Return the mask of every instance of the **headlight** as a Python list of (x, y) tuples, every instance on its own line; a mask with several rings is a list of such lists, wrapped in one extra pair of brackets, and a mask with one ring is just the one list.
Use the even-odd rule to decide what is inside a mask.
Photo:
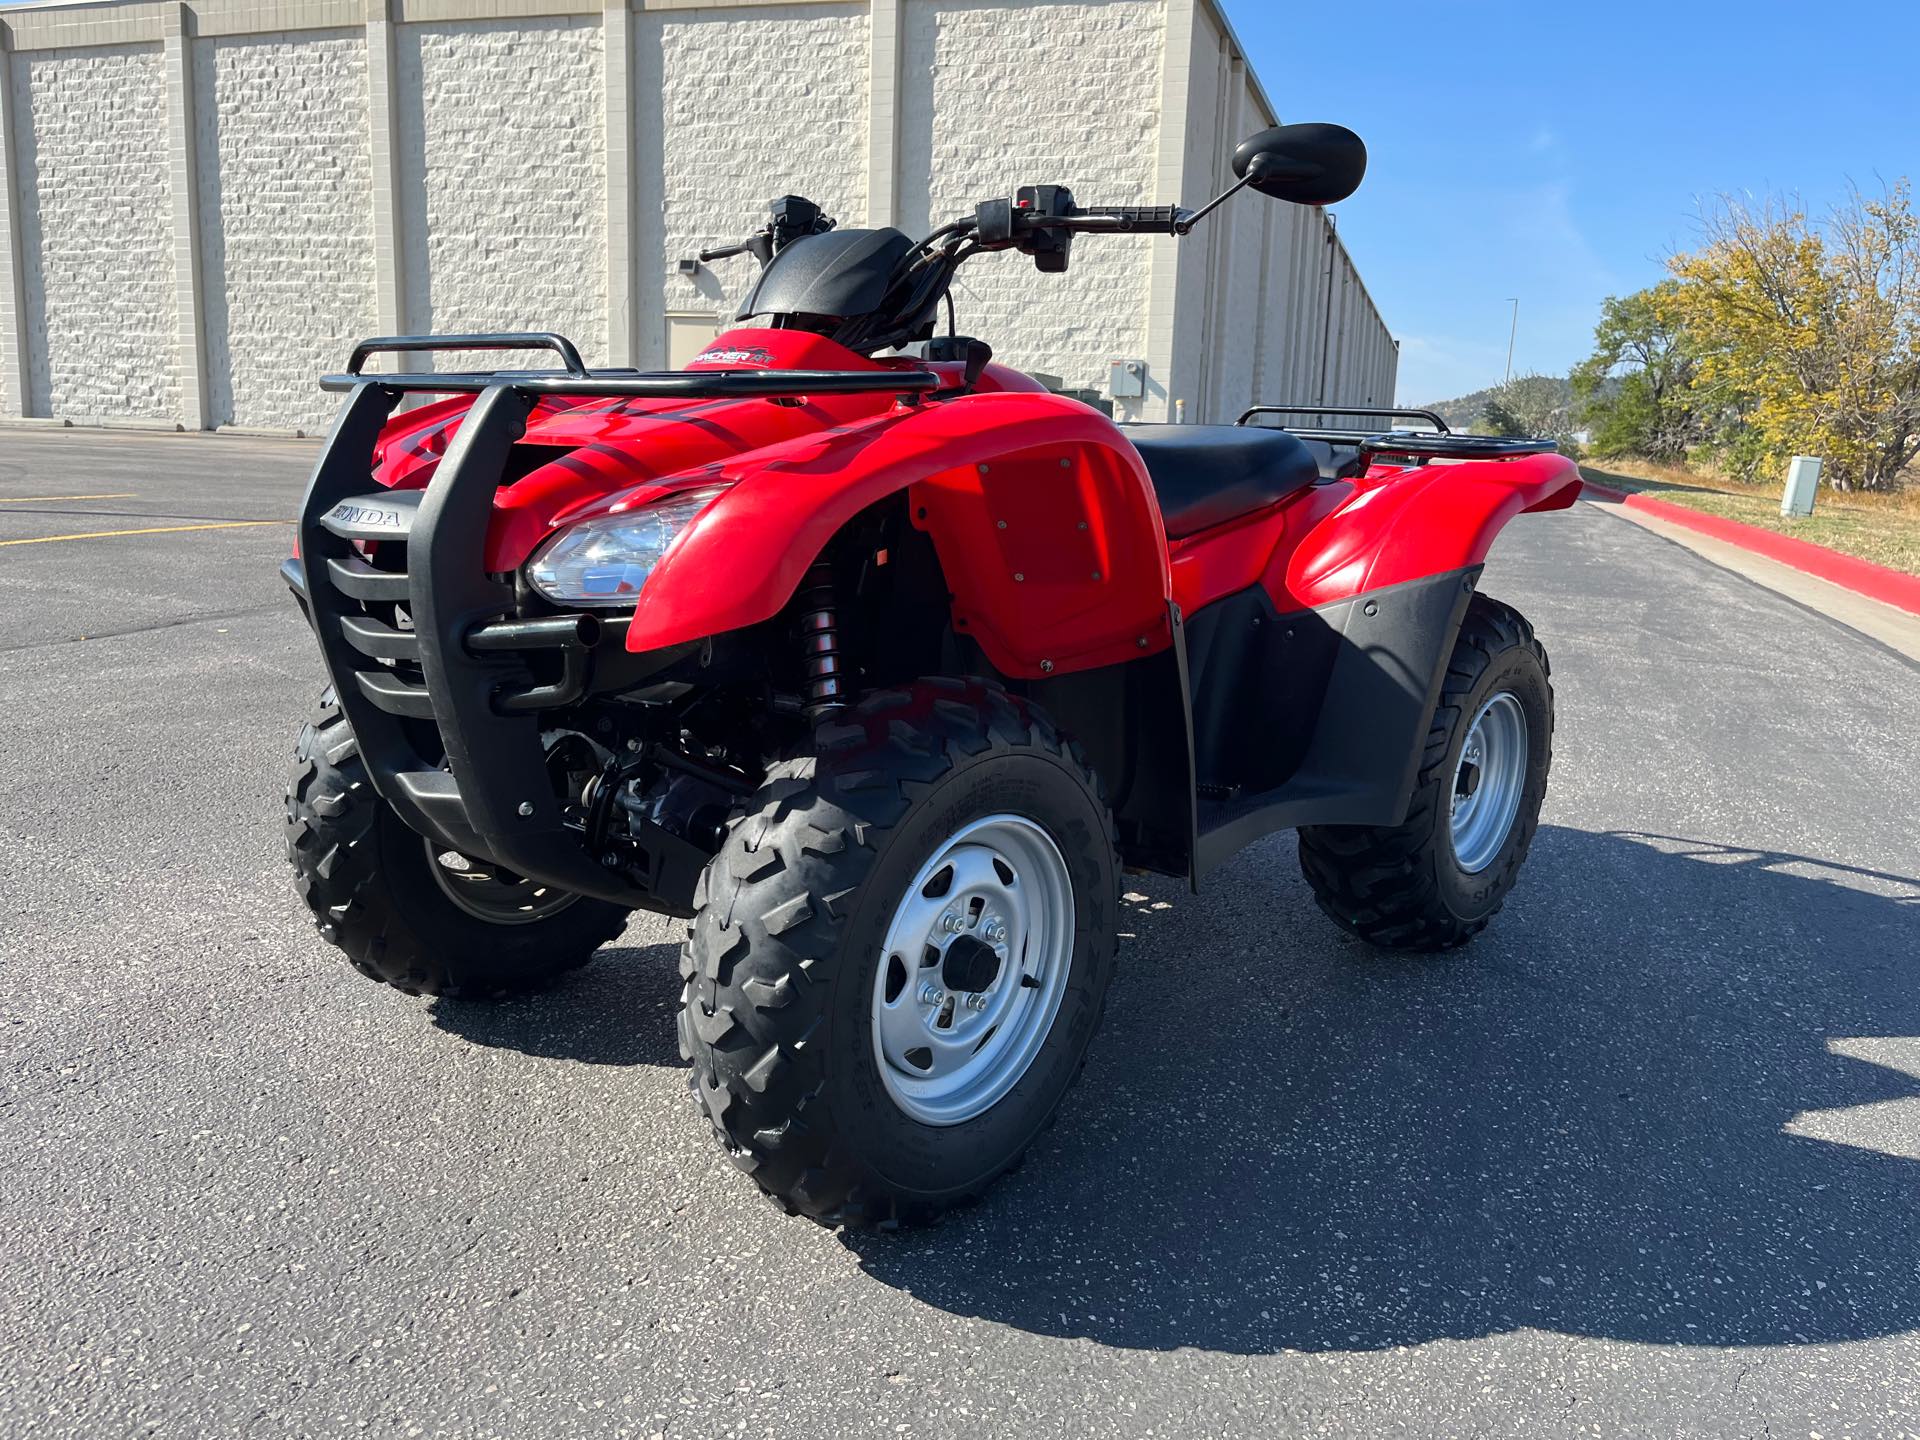
[(538, 592), (555, 603), (612, 606), (633, 604), (654, 567), (677, 537), (727, 486), (713, 486), (679, 492), (631, 512), (585, 519), (561, 531), (538, 549), (526, 567), (527, 578)]

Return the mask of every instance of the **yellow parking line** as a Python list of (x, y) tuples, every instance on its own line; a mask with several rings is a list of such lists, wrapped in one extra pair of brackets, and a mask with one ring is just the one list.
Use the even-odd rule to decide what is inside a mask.
[(32, 497), (0, 497), (0, 503), (46, 503), (76, 501), (92, 501), (129, 498), (137, 498), (137, 492), (117, 492), (109, 494), (94, 494)]
[(4, 540), (0, 540), (0, 547), (115, 537), (277, 525), (288, 525), (294, 522), (282, 520), (257, 520), (251, 521), (210, 523), (118, 530)]

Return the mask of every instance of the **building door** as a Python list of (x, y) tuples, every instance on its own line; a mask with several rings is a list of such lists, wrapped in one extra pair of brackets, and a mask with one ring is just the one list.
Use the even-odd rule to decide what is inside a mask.
[(670, 370), (685, 369), (715, 337), (718, 332), (717, 321), (711, 312), (670, 313), (665, 317), (667, 365)]

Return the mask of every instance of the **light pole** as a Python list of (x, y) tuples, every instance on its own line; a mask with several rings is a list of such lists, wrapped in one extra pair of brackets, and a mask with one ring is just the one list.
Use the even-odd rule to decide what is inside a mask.
[(1509, 348), (1507, 356), (1505, 379), (1503, 383), (1510, 382), (1511, 378), (1513, 352), (1515, 340), (1517, 336), (1517, 317), (1519, 301), (1519, 297), (1508, 297), (1509, 302), (1512, 306), (1512, 316), (1510, 330)]

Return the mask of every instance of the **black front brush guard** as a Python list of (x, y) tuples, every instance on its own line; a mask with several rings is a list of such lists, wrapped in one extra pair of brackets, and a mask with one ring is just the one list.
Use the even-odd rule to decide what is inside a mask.
[[(621, 904), (687, 914), (705, 851), (659, 827), (635, 823), (639, 855), (610, 866), (590, 852), (553, 793), (538, 713), (585, 693), (596, 616), (517, 618), (512, 580), (486, 573), (483, 549), (509, 456), (541, 394), (691, 398), (791, 397), (817, 393), (924, 393), (941, 383), (931, 371), (586, 373), (569, 346), (553, 345), (574, 374), (361, 375), (365, 355), (381, 349), (504, 348), (507, 341), (536, 346), (559, 336), (408, 337), (362, 342), (346, 374), (322, 382), (349, 393), (311, 478), (299, 521), (300, 561), (288, 575), (305, 604), (341, 709), (348, 720), (376, 789), (410, 827), (432, 840), (558, 887)], [(404, 392), (478, 391), (408, 526), (405, 575), (373, 570), (355, 545), (322, 524), (329, 510), (374, 488), (371, 461), (383, 427)], [(399, 644), (363, 618), (369, 589), (406, 607), (424, 692), (382, 661), (379, 650)], [(563, 656), (561, 679), (545, 687), (533, 684), (523, 652), (558, 648)], [(423, 756), (413, 737), (428, 719), (438, 731), (445, 762)]]
[[(569, 890), (629, 905), (648, 904), (650, 897), (587, 854), (554, 795), (536, 716), (495, 706), (498, 691), (525, 693), (529, 673), (513, 651), (474, 648), (469, 637), (514, 611), (513, 587), (485, 573), (481, 556), (496, 489), (511, 446), (523, 431), (531, 402), (506, 386), (482, 395), (465, 417), (409, 528), (405, 577), (391, 577), (364, 567), (352, 542), (330, 532), (320, 521), (335, 505), (368, 492), (374, 447), (401, 391), (368, 381), (355, 387), (336, 422), (310, 483), (300, 520), (301, 577), (307, 609), (337, 696), (376, 789), (410, 827), (440, 844)], [(389, 590), (412, 616), (416, 658), (425, 681), (424, 695), (409, 706), (410, 685), (354, 643), (351, 633), (372, 575), (404, 582)], [(432, 765), (415, 744), (408, 720), (431, 719), (446, 755), (443, 767)]]

